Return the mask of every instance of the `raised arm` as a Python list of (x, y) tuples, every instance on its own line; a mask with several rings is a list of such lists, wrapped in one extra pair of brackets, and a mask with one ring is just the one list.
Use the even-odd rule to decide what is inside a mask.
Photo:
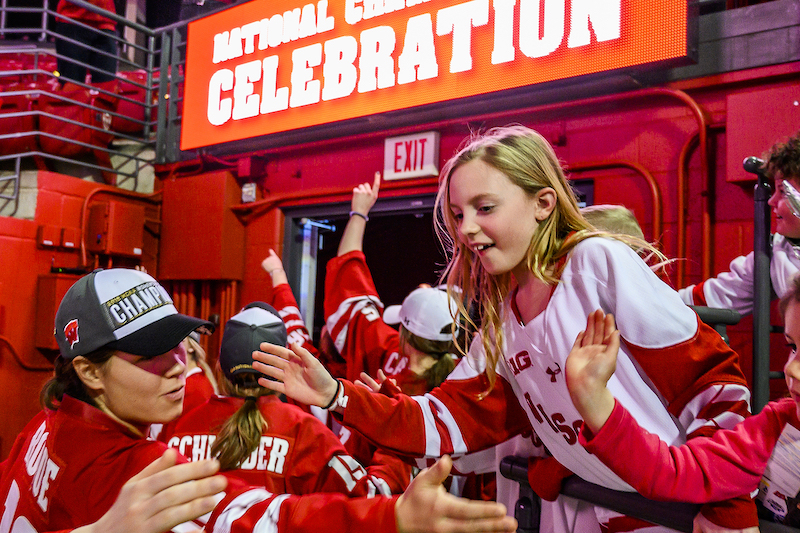
[(376, 172), (374, 178), (372, 185), (368, 183), (363, 183), (353, 189), (353, 196), (351, 202), (351, 209), (350, 218), (345, 228), (338, 250), (337, 255), (341, 256), (352, 251), (362, 251), (363, 247), (363, 240), (369, 213), (377, 200), (380, 186), (381, 176), (380, 172)]
[(282, 261), (272, 248), (270, 249), (267, 257), (261, 263), (262, 268), (270, 275), (273, 288), (283, 284), (288, 283), (288, 279), (283, 267)]

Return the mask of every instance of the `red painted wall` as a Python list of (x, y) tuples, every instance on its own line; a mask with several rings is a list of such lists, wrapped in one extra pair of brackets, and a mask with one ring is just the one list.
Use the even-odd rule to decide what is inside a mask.
[[(466, 120), (427, 124), (405, 129), (259, 153), (267, 160), (265, 178), (259, 180), (261, 198), (285, 199), (255, 215), (236, 207), (235, 160), (231, 158), (231, 173), (205, 170), (202, 175), (164, 178), (164, 227), (146, 233), (152, 241), (169, 236), (172, 256), (183, 256), (215, 274), (187, 280), (179, 267), (159, 262), (157, 242), (146, 245), (145, 260), (149, 270), (158, 274), (174, 294), (181, 294), (181, 309), (206, 311), (219, 313), (221, 322), (243, 302), (269, 298), (270, 281), (259, 265), (270, 247), (283, 252), (283, 215), (278, 207), (348, 201), (353, 186), (368, 180), (383, 167), (383, 138), (418, 131), (435, 130), (441, 132), (440, 165), (451, 155), (470, 130), (518, 122), (538, 129), (550, 140), (574, 177), (595, 179), (595, 203), (621, 203), (632, 209), (644, 227), (646, 237), (658, 239), (668, 257), (677, 256), (679, 228), (678, 191), (682, 152), (689, 154), (685, 217), (684, 285), (702, 280), (704, 248), (711, 250), (707, 266), (713, 274), (725, 269), (731, 259), (752, 249), (753, 181), (727, 181), (731, 170), (726, 148), (744, 143), (740, 121), (734, 130), (728, 129), (730, 96), (796, 86), (797, 64), (687, 81), (668, 88), (684, 92), (645, 91), (503, 113)], [(46, 249), (36, 244), (37, 229), (41, 224), (78, 229), (84, 197), (100, 185), (48, 173), (39, 173), (39, 201), (34, 222), (0, 218), (0, 334), (27, 365), (47, 365), (45, 355), (34, 346), (37, 304), (35, 296), (38, 276), (48, 273), (53, 262), (58, 266), (79, 267), (81, 254), (73, 250)], [(0, 386), (4, 425), (0, 429), (0, 456), (5, 457), (17, 432), (38, 409), (37, 394), (47, 372), (24, 369), (0, 338)], [(732, 345), (741, 355), (747, 374), (750, 367), (750, 320), (730, 329)], [(430, 179), (387, 186), (381, 196), (409, 195), (434, 190)], [(708, 124), (708, 182), (696, 144), (698, 126), (695, 103)], [(790, 133), (786, 125), (755, 119), (747, 130), (775, 140)], [(226, 224), (227, 230), (213, 236), (221, 247), (205, 247), (198, 226), (210, 223), (217, 229)], [(773, 338), (773, 369), (779, 369), (785, 357), (783, 341)], [(198, 220), (197, 225), (172, 222), (179, 208)], [(206, 341), (213, 358), (219, 334)], [(160, 218), (157, 207), (147, 203), (149, 217)], [(752, 146), (752, 155), (760, 155), (769, 145)], [(779, 102), (763, 101), (764, 110), (779, 106)], [(653, 187), (660, 192), (660, 202), (654, 202)], [(653, 235), (654, 223), (662, 225), (658, 235)], [(672, 281), (676, 283), (677, 267), (673, 267)], [(776, 395), (783, 389), (780, 383), (775, 384)], [(660, 210), (663, 220), (653, 220)], [(652, 175), (654, 186), (644, 176)], [(787, 121), (795, 127), (800, 120)]]

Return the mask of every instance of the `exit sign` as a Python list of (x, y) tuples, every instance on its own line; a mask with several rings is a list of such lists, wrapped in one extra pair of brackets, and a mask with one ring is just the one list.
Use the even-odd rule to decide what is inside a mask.
[(431, 131), (418, 134), (387, 138), (384, 145), (384, 179), (388, 180), (432, 176), (438, 175), (439, 139), (439, 133)]

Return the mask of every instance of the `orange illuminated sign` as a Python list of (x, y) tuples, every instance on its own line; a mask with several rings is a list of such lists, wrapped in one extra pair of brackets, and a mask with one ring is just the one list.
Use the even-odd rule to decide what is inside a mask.
[(189, 24), (181, 146), (184, 150), (536, 84), (687, 56), (687, 0), (338, 0), (321, 0), (305, 3), (300, 0), (253, 0)]

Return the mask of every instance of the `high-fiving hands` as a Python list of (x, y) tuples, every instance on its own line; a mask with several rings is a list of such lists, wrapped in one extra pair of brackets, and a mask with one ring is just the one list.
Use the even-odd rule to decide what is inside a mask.
[(579, 333), (566, 362), (566, 372), (567, 384), (572, 401), (587, 425), (594, 432), (599, 431), (608, 419), (614, 407), (614, 398), (606, 385), (616, 369), (616, 360), (620, 343), (619, 332), (616, 328), (613, 316), (598, 309), (588, 316), (586, 330)]

